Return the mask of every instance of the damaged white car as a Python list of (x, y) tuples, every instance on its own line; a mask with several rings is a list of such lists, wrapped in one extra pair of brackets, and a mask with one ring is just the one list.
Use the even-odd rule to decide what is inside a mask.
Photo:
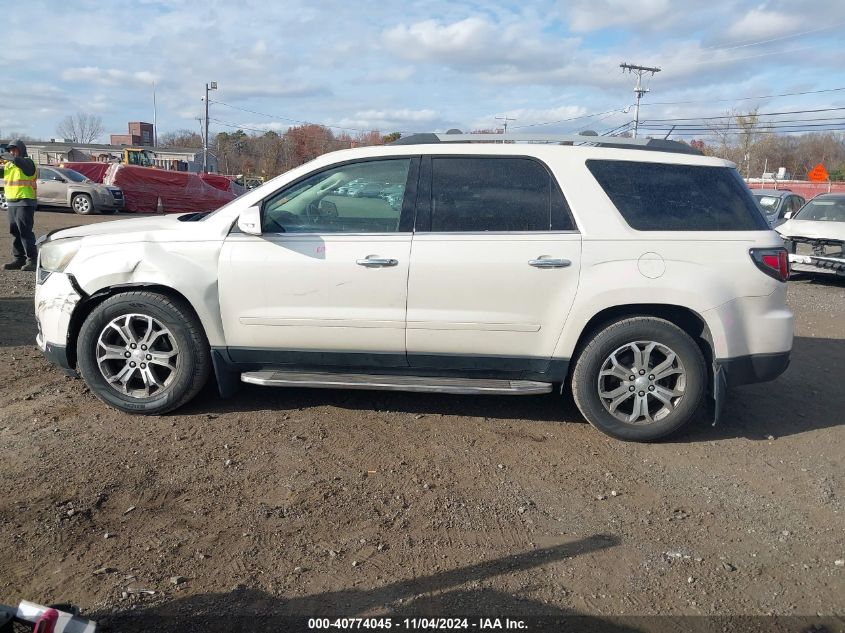
[(816, 273), (845, 276), (845, 194), (822, 194), (811, 200), (797, 213), (775, 229), (785, 238), (792, 272)]

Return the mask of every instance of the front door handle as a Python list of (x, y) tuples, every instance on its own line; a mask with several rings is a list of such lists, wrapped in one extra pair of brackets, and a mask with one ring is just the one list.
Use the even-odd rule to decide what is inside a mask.
[(398, 260), (389, 258), (381, 258), (374, 256), (368, 256), (365, 258), (356, 260), (356, 264), (362, 266), (370, 268), (387, 267), (398, 266)]
[(529, 261), (528, 264), (533, 267), (540, 268), (563, 268), (571, 265), (571, 261), (566, 259), (552, 258), (543, 256)]

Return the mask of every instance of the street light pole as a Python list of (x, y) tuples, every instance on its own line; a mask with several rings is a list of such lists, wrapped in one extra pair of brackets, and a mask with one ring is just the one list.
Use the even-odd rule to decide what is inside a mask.
[(211, 82), (205, 84), (205, 120), (203, 144), (203, 172), (208, 174), (208, 150), (209, 128), (209, 90), (217, 90), (217, 82)]

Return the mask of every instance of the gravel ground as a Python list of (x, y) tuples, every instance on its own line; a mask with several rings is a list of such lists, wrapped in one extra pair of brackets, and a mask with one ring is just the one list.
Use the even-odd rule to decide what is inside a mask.
[[(280, 615), (538, 615), (770, 615), (845, 616), (845, 525), (843, 515), (845, 283), (791, 280), (788, 299), (797, 316), (795, 349), (790, 369), (775, 382), (741, 388), (731, 393), (725, 423), (715, 428), (702, 422), (662, 443), (642, 445), (612, 441), (585, 423), (568, 397), (470, 397), (247, 387), (235, 398), (221, 401), (211, 389), (176, 415), (146, 418), (128, 416), (105, 407), (85, 386), (49, 365), (34, 346), (33, 274), (0, 271), (0, 491), (0, 603), (73, 601), (112, 630), (257, 630), (229, 625), (214, 629), (214, 617), (250, 613), (265, 623)], [(39, 234), (63, 226), (113, 219), (40, 210), (36, 223)], [(0, 252), (9, 253), (9, 238), (2, 237)]]

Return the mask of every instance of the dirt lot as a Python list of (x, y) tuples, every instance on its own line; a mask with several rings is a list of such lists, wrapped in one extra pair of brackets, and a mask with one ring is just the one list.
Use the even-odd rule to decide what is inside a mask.
[[(127, 416), (107, 408), (78, 380), (67, 378), (44, 360), (34, 344), (33, 274), (0, 272), (0, 603), (73, 601), (113, 630), (212, 631), (214, 618), (235, 617), (222, 630), (241, 630), (232, 622), (271, 622), (282, 615), (454, 615), (470, 613), (489, 616), (661, 614), (680, 615), (845, 615), (845, 538), (843, 468), (845, 449), (845, 284), (792, 281), (789, 296), (798, 321), (792, 366), (778, 381), (733, 391), (723, 426), (700, 424), (662, 444), (636, 445), (610, 440), (583, 422), (569, 397), (463, 397), (370, 392), (245, 388), (237, 398), (221, 400), (210, 390), (177, 415), (147, 418)], [(37, 231), (109, 219), (39, 211)], [(9, 238), (2, 236), (0, 252), (9, 253)]]

